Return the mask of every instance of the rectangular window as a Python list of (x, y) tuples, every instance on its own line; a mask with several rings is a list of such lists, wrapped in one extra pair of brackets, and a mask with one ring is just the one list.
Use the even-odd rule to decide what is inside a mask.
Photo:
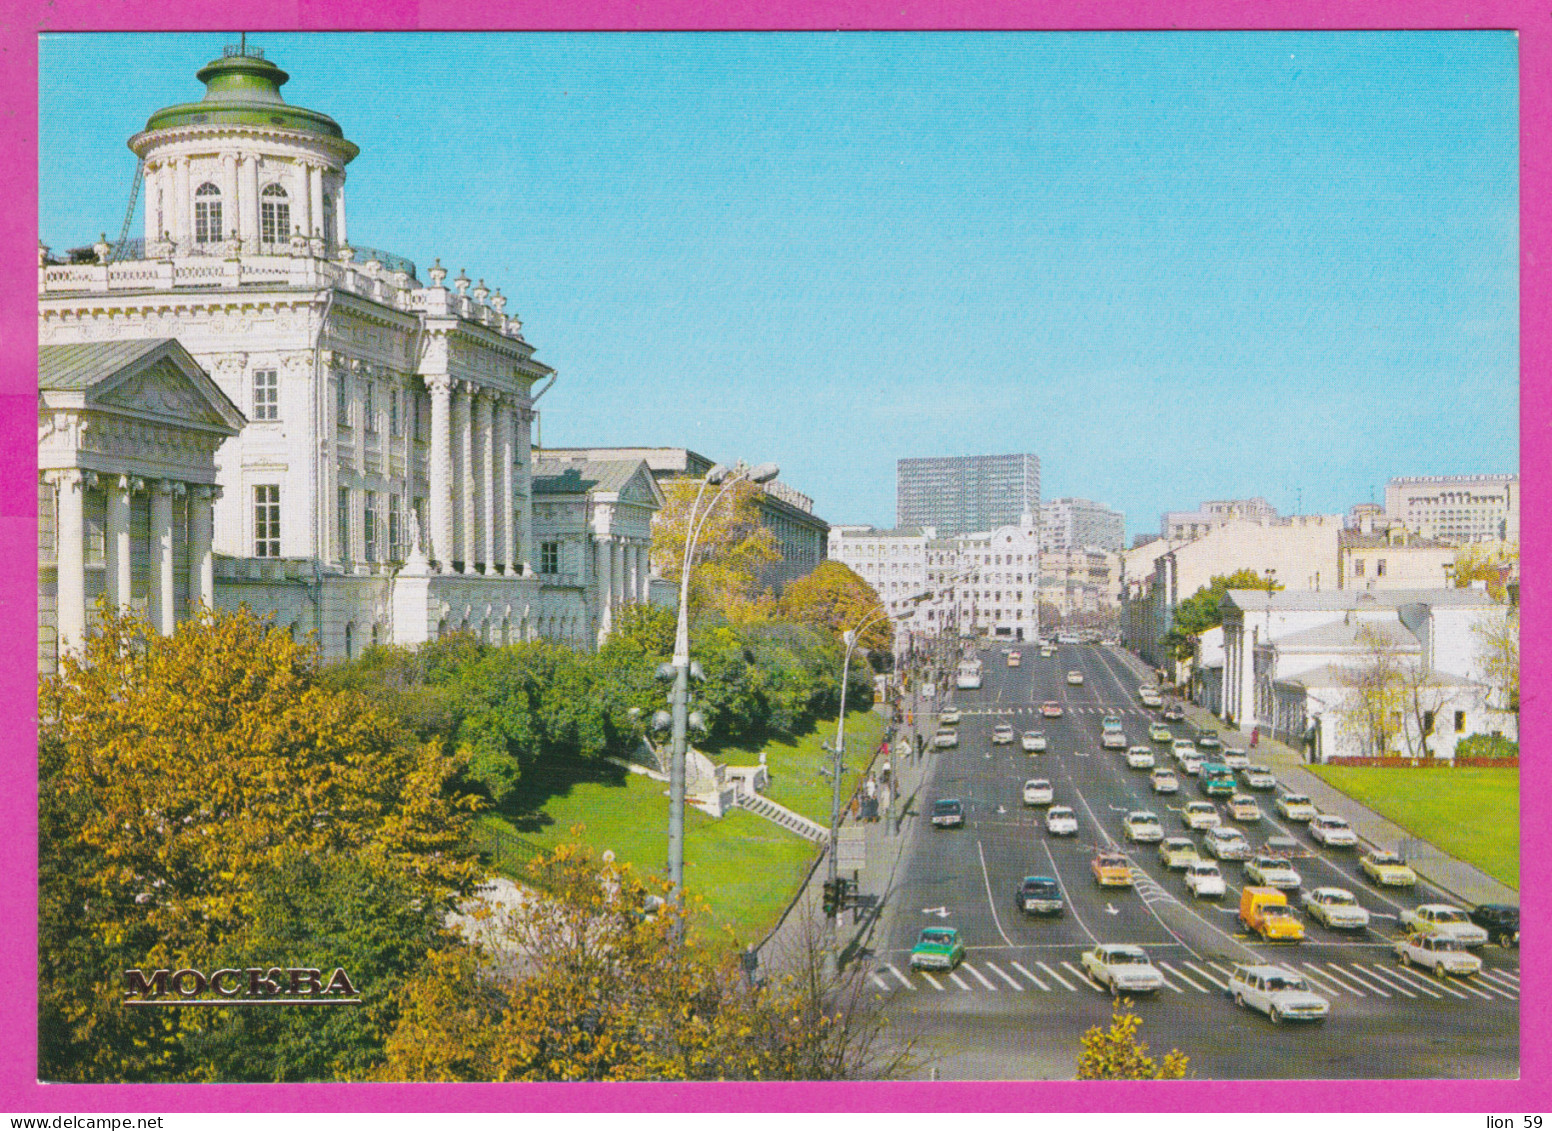
[[(221, 227), (222, 209), (219, 196), (206, 200), (196, 199), (195, 208), (195, 243), (218, 243), (221, 239)], [(196, 197), (204, 193), (204, 188)]]
[(366, 379), (363, 383), (363, 406), (364, 430), (368, 433), (377, 433), (377, 426), (374, 393), (375, 389), (374, 382)]
[(540, 572), (547, 574), (555, 574), (559, 572), (559, 543), (555, 541), (541, 542), (540, 551)]
[(398, 561), (403, 559), (402, 543), (403, 525), (401, 511), (401, 497), (394, 493), (390, 498), (388, 515), (389, 527), (389, 560)]
[(1458, 709), (1455, 713), (1455, 730), (1457, 734), (1464, 733), (1466, 726), (1466, 712)]
[(1354, 559), (1353, 572), (1355, 577), (1363, 577), (1365, 573), (1365, 561), (1362, 559)]
[(1386, 560), (1381, 559), (1376, 562), (1376, 576), (1382, 577), (1386, 575)]
[(412, 391), (411, 396), (412, 420), (412, 435), (416, 441), (426, 441), (426, 423), (429, 417), (428, 399), (418, 392)]
[(364, 559), (370, 563), (376, 561), (377, 521), (377, 494), (371, 490), (364, 493), (364, 512), (363, 535)]
[(280, 501), (278, 485), (259, 485), (254, 487), (254, 533), (255, 557), (280, 557)]
[(261, 202), (261, 241), (266, 244), (285, 243), (290, 235), (289, 207), (282, 193), (275, 186), (270, 186)]
[(340, 560), (348, 562), (351, 558), (351, 511), (350, 488), (341, 486), (338, 490), (337, 517), (337, 534)]
[(400, 391), (395, 387), (390, 390), (390, 400), (389, 404), (390, 416), (390, 432), (392, 436), (401, 436)]
[(253, 419), (257, 421), (273, 421), (278, 419), (278, 372), (272, 369), (255, 370), (253, 377)]
[(342, 372), (337, 375), (336, 390), (336, 415), (338, 427), (347, 429), (351, 427), (349, 383), (348, 375)]

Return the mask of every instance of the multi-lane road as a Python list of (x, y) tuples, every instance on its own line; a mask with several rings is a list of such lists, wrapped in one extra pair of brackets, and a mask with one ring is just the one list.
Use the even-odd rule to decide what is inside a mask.
[[(1239, 825), (1255, 846), (1271, 835), (1292, 835), (1313, 852), (1295, 863), (1306, 886), (1345, 886), (1371, 913), (1371, 927), (1360, 934), (1330, 931), (1302, 916), (1308, 935), (1302, 944), (1268, 944), (1245, 932), (1236, 919), (1244, 864), (1221, 862), (1229, 892), (1221, 899), (1199, 900), (1159, 860), (1155, 845), (1129, 845), (1121, 825), (1127, 811), (1146, 808), (1161, 816), (1167, 836), (1188, 835), (1178, 810), (1201, 795), (1195, 779), (1181, 772), (1178, 795), (1156, 795), (1144, 770), (1128, 769), (1123, 751), (1100, 749), (1102, 722), (1108, 714), (1122, 719), (1129, 745), (1150, 745), (1167, 765), (1166, 748), (1149, 741), (1148, 727), (1157, 717), (1137, 699), (1138, 680), (1107, 647), (1064, 645), (1042, 660), (1038, 645), (1022, 644), (1023, 665), (1010, 669), (1000, 648), (985, 649), (983, 687), (952, 692), (952, 703), (963, 711), (958, 748), (932, 753), (907, 831), (903, 877), (887, 897), (890, 913), (868, 977), (898, 1024), (920, 1036), (922, 1051), (944, 1079), (1072, 1078), (1082, 1030), (1109, 1020), (1111, 997), (1084, 977), (1079, 955), (1096, 941), (1141, 944), (1168, 981), (1162, 991), (1137, 1003), (1143, 1039), (1158, 1056), (1175, 1046), (1188, 1055), (1196, 1078), (1423, 1077), (1510, 1078), (1518, 1075), (1519, 955), (1493, 945), (1481, 949), (1485, 970), (1475, 978), (1442, 980), (1400, 967), (1390, 951), (1401, 909), (1427, 902), (1459, 902), (1422, 882), (1414, 889), (1378, 889), (1357, 868), (1360, 849), (1327, 849), (1312, 842), (1304, 825), (1280, 820), (1271, 793), (1257, 794), (1263, 818)], [(1223, 991), (1235, 964), (1267, 960), (1297, 970), (1332, 1003), (1329, 1020), (1315, 1026), (1273, 1025), (1264, 1015), (1238, 1009)], [(952, 974), (912, 972), (907, 956), (922, 926), (956, 926), (967, 946), (967, 958)], [(1068, 903), (1062, 918), (1029, 917), (1014, 908), (1014, 887), (1028, 874), (1057, 877)], [(1078, 836), (1053, 837), (1045, 831), (1044, 809), (1023, 806), (1021, 788), (1031, 776), (1053, 781), (1056, 802), (1078, 812)], [(1135, 889), (1098, 888), (1089, 866), (1095, 847), (1112, 843), (1127, 851), (1139, 876)], [(1044, 755), (990, 742), (994, 726), (1044, 730), (1050, 746)], [(934, 799), (961, 799), (967, 816), (963, 829), (934, 829), (924, 817)], [(1049, 699), (1063, 704), (1063, 718), (1043, 719), (1038, 706)], [(1084, 674), (1081, 687), (1065, 682), (1069, 670)], [(1176, 722), (1175, 734), (1192, 738), (1194, 727)]]

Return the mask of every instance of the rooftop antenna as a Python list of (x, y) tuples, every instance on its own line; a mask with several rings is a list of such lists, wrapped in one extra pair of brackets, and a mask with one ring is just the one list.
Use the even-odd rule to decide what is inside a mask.
[(239, 55), (246, 55), (246, 32), (240, 32)]

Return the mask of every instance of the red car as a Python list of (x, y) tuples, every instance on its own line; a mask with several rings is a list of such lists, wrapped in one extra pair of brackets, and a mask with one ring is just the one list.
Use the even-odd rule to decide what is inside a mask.
[(1059, 703), (1054, 701), (1048, 701), (1043, 704), (1041, 708), (1042, 715), (1047, 718), (1053, 718), (1062, 717), (1063, 713), (1063, 709)]

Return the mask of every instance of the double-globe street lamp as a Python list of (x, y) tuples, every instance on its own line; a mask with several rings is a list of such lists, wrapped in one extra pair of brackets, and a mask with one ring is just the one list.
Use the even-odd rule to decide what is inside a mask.
[[(676, 906), (683, 907), (684, 828), (689, 688), (692, 666), (689, 655), (688, 626), (689, 578), (700, 535), (706, 520), (724, 495), (739, 482), (767, 483), (779, 475), (778, 465), (768, 462), (753, 468), (738, 467), (731, 469), (719, 464), (712, 467), (703, 480), (690, 510), (683, 555), (674, 652), (671, 661), (659, 673), (672, 676), (671, 717), (670, 807), (668, 837), (668, 861), (671, 897)], [(721, 486), (702, 511), (701, 505), (708, 486)]]

